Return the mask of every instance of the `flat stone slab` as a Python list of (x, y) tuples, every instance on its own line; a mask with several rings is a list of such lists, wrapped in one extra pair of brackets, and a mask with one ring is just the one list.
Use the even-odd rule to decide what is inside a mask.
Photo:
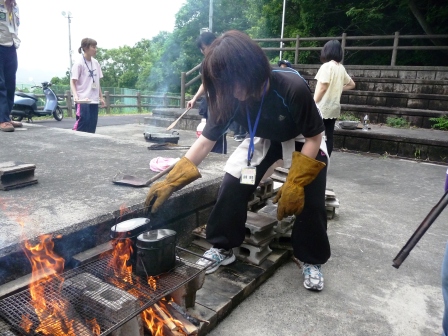
[[(14, 146), (1, 146), (0, 151), (1, 161), (31, 162), (36, 165), (35, 176), (40, 181), (36, 185), (0, 192), (0, 224), (2, 231), (9, 233), (0, 235), (0, 284), (31, 272), (30, 265), (23, 253), (21, 243), (25, 239), (33, 239), (42, 234), (50, 233), (61, 238), (55, 240), (55, 251), (67, 261), (74, 255), (109, 240), (109, 227), (126, 218), (126, 214), (142, 214), (144, 202), (148, 188), (136, 188), (112, 184), (112, 177), (119, 172), (147, 179), (157, 173), (149, 170), (149, 161), (155, 157), (177, 158), (183, 156), (187, 150), (148, 151), (148, 144), (143, 137), (144, 123), (114, 126), (98, 127), (96, 135), (64, 129), (46, 127), (41, 124), (25, 124), (25, 131), (13, 133)], [(204, 186), (213, 186), (213, 196), (195, 197), (194, 206), (201, 207), (201, 203), (214, 196), (223, 174), (222, 168), (228, 156), (211, 153), (200, 166), (202, 177), (173, 195), (153, 221), (162, 223), (182, 214), (182, 206), (167, 209), (178, 196), (197, 190), (205, 191)], [(195, 132), (180, 130), (180, 145), (191, 145), (196, 139)], [(230, 151), (239, 143), (229, 141)], [(5, 141), (4, 137), (9, 134), (1, 134), (1, 141)]]

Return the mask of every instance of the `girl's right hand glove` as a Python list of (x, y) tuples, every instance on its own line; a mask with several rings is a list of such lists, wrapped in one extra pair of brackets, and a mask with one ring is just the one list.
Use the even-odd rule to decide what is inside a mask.
[(196, 167), (190, 160), (183, 156), (176, 164), (164, 181), (153, 184), (148, 193), (145, 202), (145, 208), (148, 209), (151, 207), (151, 213), (155, 213), (164, 202), (170, 197), (172, 193), (182, 188), (188, 184), (201, 177), (201, 175)]
[(290, 169), (286, 181), (282, 187), (281, 187), (272, 203), (278, 203), (277, 215), (277, 219), (281, 220), (285, 217), (293, 215), (297, 215), (301, 213), (303, 209), (305, 200), (304, 187), (312, 182), (323, 168), (327, 165), (324, 163), (316, 160), (304, 155), (300, 152), (293, 152), (291, 168)]

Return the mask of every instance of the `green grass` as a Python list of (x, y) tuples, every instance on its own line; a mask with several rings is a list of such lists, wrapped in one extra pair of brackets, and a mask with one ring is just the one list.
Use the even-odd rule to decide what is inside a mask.
[(348, 113), (344, 112), (346, 113), (341, 113), (341, 114), (338, 119), (340, 121), (360, 121), (360, 119), (353, 114), (352, 113)]
[(404, 118), (398, 117), (399, 118), (392, 117), (388, 117), (386, 120), (386, 124), (391, 127), (398, 128), (409, 128), (410, 124), (411, 123), (407, 122)]
[(446, 115), (444, 115), (444, 116), (436, 118), (430, 118), (429, 120), (434, 123), (431, 127), (437, 129), (444, 130), (448, 130), (448, 116)]

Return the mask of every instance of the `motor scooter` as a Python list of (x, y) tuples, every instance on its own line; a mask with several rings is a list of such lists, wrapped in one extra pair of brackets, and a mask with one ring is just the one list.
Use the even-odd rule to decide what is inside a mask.
[(32, 117), (50, 116), (52, 115), (57, 121), (61, 121), (63, 118), (63, 111), (57, 102), (65, 99), (58, 97), (51, 88), (52, 82), (43, 82), (41, 86), (32, 86), (32, 88), (42, 88), (46, 99), (43, 110), (38, 110), (37, 105), (38, 99), (34, 93), (15, 92), (14, 103), (11, 115), (12, 120), (16, 121), (20, 121), (24, 118), (28, 118), (28, 122), (32, 122)]

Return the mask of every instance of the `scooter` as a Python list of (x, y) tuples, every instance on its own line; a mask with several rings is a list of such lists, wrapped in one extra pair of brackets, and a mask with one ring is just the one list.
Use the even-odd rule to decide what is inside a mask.
[(27, 118), (30, 123), (32, 121), (33, 116), (39, 117), (44, 116), (53, 116), (57, 121), (61, 121), (63, 118), (63, 109), (58, 105), (58, 101), (64, 100), (63, 98), (57, 97), (53, 90), (50, 88), (52, 84), (51, 82), (43, 82), (41, 86), (34, 86), (31, 88), (42, 88), (46, 99), (43, 110), (38, 110), (37, 105), (38, 99), (34, 93), (15, 92), (14, 103), (11, 115), (13, 121), (20, 121), (24, 118)]

